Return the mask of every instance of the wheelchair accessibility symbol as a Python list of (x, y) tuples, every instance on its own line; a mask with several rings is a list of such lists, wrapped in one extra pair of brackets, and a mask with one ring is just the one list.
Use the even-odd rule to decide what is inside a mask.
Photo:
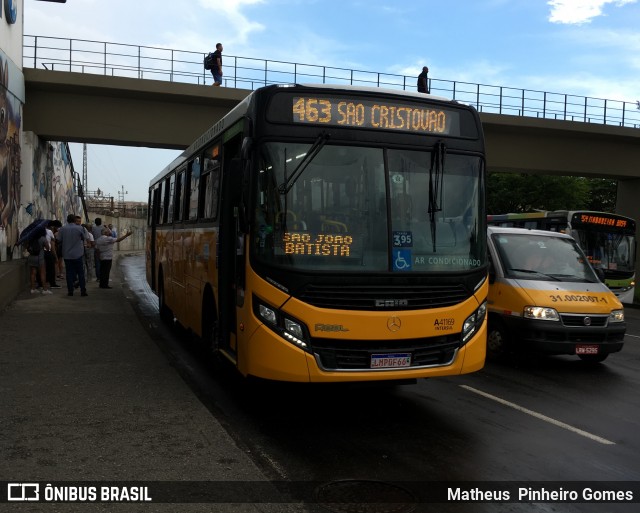
[(411, 250), (405, 249), (393, 249), (393, 271), (410, 271), (412, 267), (412, 263)]

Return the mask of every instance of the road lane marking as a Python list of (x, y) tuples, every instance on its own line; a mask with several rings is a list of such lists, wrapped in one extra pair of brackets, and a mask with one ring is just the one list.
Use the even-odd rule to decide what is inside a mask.
[(640, 336), (637, 335), (625, 334), (625, 336), (636, 338), (640, 338)]
[(519, 411), (559, 427), (565, 429), (602, 444), (607, 445), (615, 445), (615, 442), (606, 439), (580, 429), (542, 414), (528, 409), (498, 397), (474, 388), (466, 385), (459, 385), (463, 388), (469, 391), (482, 396)]

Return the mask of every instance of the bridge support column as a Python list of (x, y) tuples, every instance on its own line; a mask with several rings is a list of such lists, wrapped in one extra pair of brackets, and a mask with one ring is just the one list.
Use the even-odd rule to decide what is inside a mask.
[[(616, 213), (630, 217), (636, 220), (636, 241), (638, 237), (638, 223), (640, 223), (640, 179), (619, 179), (617, 189)], [(636, 244), (636, 284), (635, 303), (640, 302), (640, 259), (637, 254), (640, 249), (640, 245)]]

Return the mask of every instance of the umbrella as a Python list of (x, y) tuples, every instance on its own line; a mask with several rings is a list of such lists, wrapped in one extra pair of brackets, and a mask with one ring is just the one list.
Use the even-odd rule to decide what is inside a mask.
[(51, 220), (45, 219), (40, 219), (34, 221), (22, 230), (16, 244), (18, 246), (25, 243), (33, 238), (38, 238), (46, 234), (46, 227)]

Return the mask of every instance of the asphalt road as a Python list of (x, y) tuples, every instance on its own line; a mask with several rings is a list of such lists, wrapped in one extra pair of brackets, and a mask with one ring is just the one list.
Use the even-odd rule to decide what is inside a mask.
[[(640, 477), (640, 310), (626, 308), (628, 326), (624, 349), (600, 364), (586, 364), (576, 357), (548, 357), (488, 364), (483, 370), (472, 375), (419, 381), (416, 385), (389, 387), (372, 386), (296, 385), (243, 380), (224, 364), (209, 360), (186, 334), (161, 324), (157, 311), (157, 299), (145, 283), (143, 256), (130, 256), (119, 259), (142, 322), (150, 329), (167, 355), (198, 397), (222, 423), (234, 438), (273, 479), (333, 484), (342, 482), (405, 483), (427, 487), (432, 483), (484, 482), (537, 484), (547, 480), (549, 488), (571, 482), (633, 482), (637, 489)], [(473, 504), (473, 512), (522, 511), (590, 512), (639, 511), (638, 504), (549, 503), (533, 501), (527, 504)], [(468, 504), (421, 504), (419, 511), (471, 511)], [(403, 511), (388, 509), (376, 509), (370, 511)]]

